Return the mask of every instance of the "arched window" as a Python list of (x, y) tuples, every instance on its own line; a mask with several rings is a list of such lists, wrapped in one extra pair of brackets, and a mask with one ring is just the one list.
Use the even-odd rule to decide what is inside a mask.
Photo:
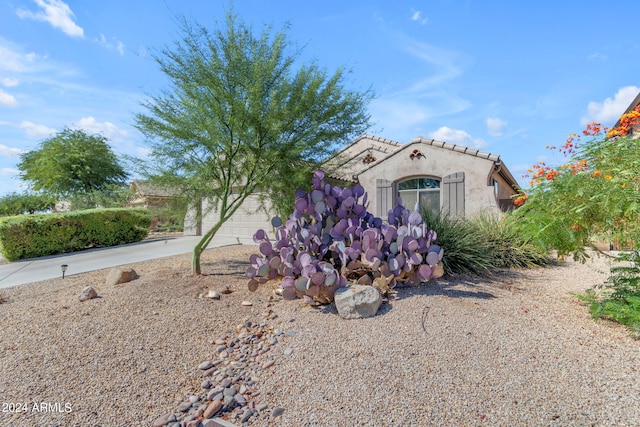
[(437, 214), (440, 210), (441, 203), (440, 200), (440, 180), (435, 178), (422, 177), (420, 178), (414, 178), (407, 180), (398, 183), (397, 187), (400, 198), (401, 197), (404, 207), (412, 211), (418, 203), (421, 209), (428, 209)]

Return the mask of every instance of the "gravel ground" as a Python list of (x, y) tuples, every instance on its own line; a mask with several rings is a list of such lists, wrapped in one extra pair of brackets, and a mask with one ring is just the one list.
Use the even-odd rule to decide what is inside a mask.
[[(251, 426), (635, 426), (640, 425), (640, 346), (620, 325), (607, 321), (593, 322), (585, 307), (568, 292), (580, 292), (604, 280), (609, 261), (598, 257), (584, 265), (569, 261), (562, 265), (527, 271), (508, 271), (489, 279), (444, 277), (419, 287), (400, 290), (372, 319), (342, 320), (332, 306), (314, 308), (273, 297), (273, 286), (264, 286), (255, 293), (248, 292), (243, 274), (253, 246), (229, 246), (205, 251), (202, 260), (203, 277), (191, 277), (189, 254), (129, 265), (141, 276), (135, 281), (114, 286), (104, 285), (109, 269), (0, 290), (6, 301), (0, 305), (0, 426), (150, 426), (160, 416), (174, 412), (191, 395), (201, 395), (202, 372), (197, 367), (204, 361), (217, 359), (215, 341), (249, 319), (289, 333), (267, 353), (276, 362), (255, 379), (261, 393), (254, 397), (255, 403), (285, 409), (277, 418), (250, 418)], [(85, 285), (93, 286), (100, 297), (81, 303), (76, 296)], [(220, 301), (198, 297), (211, 289), (222, 293)], [(242, 306), (241, 301), (251, 301), (253, 306)]]

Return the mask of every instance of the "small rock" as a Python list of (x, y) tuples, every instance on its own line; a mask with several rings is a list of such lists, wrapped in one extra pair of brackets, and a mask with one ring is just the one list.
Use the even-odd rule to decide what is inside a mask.
[(106, 285), (111, 286), (124, 283), (129, 282), (138, 278), (139, 277), (135, 271), (131, 268), (127, 268), (115, 267), (109, 273), (106, 280)]
[(206, 362), (202, 362), (198, 367), (199, 370), (207, 370), (213, 366), (213, 363), (210, 361), (204, 361)]
[(223, 392), (219, 391), (214, 393), (209, 393), (208, 398), (208, 400), (212, 400), (210, 401), (217, 400), (221, 400), (221, 402), (224, 398)]
[(271, 360), (266, 362), (262, 365), (262, 369), (267, 369), (274, 365), (275, 363), (275, 361)]
[(246, 404), (247, 402), (245, 398), (242, 394), (238, 393), (234, 396), (234, 400), (241, 406), (247, 405)]
[(178, 410), (181, 412), (186, 412), (190, 409), (192, 405), (191, 402), (183, 402), (178, 406)]
[(247, 408), (248, 409), (245, 409), (240, 419), (243, 423), (249, 420), (249, 418), (253, 415), (251, 410)]
[(253, 304), (252, 302), (244, 300), (244, 301), (241, 302), (241, 305), (244, 306), (252, 306)]
[(166, 425), (177, 420), (174, 413), (170, 413), (159, 417), (154, 421), (153, 426), (156, 427), (161, 427)]
[(236, 392), (237, 394), (237, 389), (233, 386), (224, 389), (223, 394), (225, 396), (235, 396)]
[(212, 384), (210, 380), (208, 379), (201, 383), (201, 388), (202, 388), (206, 390), (211, 388), (212, 386)]
[(182, 421), (181, 421), (183, 425), (188, 425), (188, 423), (196, 419), (198, 417), (193, 414), (191, 415), (189, 415), (182, 419)]
[(277, 417), (284, 413), (285, 409), (280, 407), (276, 407), (272, 412), (271, 416), (273, 417)]
[(218, 369), (214, 366), (210, 368), (202, 373), (202, 375), (206, 377), (206, 376), (210, 376), (214, 374), (217, 370)]
[(208, 405), (203, 414), (204, 419), (205, 418), (211, 418), (221, 409), (223, 405), (222, 401), (218, 400), (214, 400)]
[(97, 297), (97, 292), (90, 286), (86, 286), (81, 292), (78, 296), (78, 299), (83, 302), (84, 301), (92, 299)]
[(259, 405), (255, 408), (260, 412), (262, 412), (268, 409), (268, 404), (264, 403)]
[(216, 339), (214, 343), (217, 345), (225, 345), (226, 343), (225, 339), (223, 338), (220, 338)]
[(233, 397), (228, 395), (226, 396), (224, 396), (223, 403), (223, 407), (226, 409), (232, 407), (235, 401)]
[(205, 295), (206, 299), (207, 298), (219, 300), (221, 297), (220, 293), (216, 291), (212, 290)]
[(291, 355), (293, 353), (293, 349), (291, 348), (286, 348), (284, 351), (284, 355), (287, 356)]

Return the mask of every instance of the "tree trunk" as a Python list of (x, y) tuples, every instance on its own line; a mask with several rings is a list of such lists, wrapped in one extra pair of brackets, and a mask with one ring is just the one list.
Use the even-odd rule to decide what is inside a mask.
[(204, 234), (200, 241), (196, 245), (193, 250), (192, 263), (192, 275), (200, 275), (201, 273), (200, 258), (202, 253), (207, 247), (217, 232), (225, 221), (220, 220), (217, 224)]

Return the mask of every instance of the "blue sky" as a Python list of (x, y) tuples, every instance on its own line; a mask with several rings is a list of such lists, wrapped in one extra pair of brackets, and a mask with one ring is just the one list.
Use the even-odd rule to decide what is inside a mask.
[[(290, 42), (304, 47), (302, 61), (315, 60), (330, 72), (343, 65), (351, 70), (349, 84), (356, 89), (372, 88), (377, 96), (369, 107), (375, 124), (368, 133), (404, 143), (419, 135), (499, 154), (517, 179), (526, 185), (521, 176), (534, 163), (542, 160), (554, 164), (563, 160), (544, 146), (562, 144), (569, 133), (581, 131), (587, 122), (595, 121), (611, 126), (640, 90), (640, 39), (634, 33), (636, 16), (640, 16), (640, 2), (625, 0), (600, 1), (540, 0), (533, 2), (506, 0), (359, 1), (235, 0), (235, 11), (257, 30), (270, 23), (278, 31), (288, 21)], [(0, 195), (24, 189), (16, 168), (20, 153), (36, 148), (42, 140), (67, 126), (105, 135), (116, 153), (144, 156), (145, 141), (132, 125), (134, 113), (141, 111), (140, 102), (167, 87), (167, 82), (150, 55), (181, 36), (175, 17), (182, 16), (211, 28), (223, 22), (229, 1), (162, 0), (110, 1), (52, 0), (0, 0)]]

